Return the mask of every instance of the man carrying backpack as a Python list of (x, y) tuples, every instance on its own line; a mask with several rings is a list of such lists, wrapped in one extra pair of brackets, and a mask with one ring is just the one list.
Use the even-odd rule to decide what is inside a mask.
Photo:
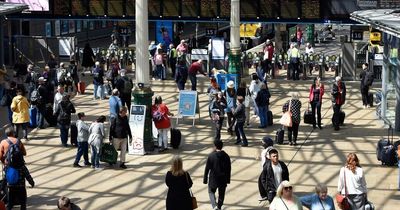
[(362, 70), (359, 76), (360, 78), (360, 91), (361, 89), (363, 107), (364, 109), (370, 107), (369, 103), (369, 99), (368, 97), (369, 93), (369, 89), (372, 84), (374, 79), (374, 75), (373, 72), (368, 69), (368, 64), (366, 63), (365, 62), (362, 66)]
[(45, 87), (45, 82), (46, 80), (42, 77), (41, 77), (38, 79), (39, 85), (36, 91), (38, 96), (37, 98), (36, 105), (38, 109), (38, 113), (37, 117), (38, 127), (41, 129), (45, 128), (44, 127), (44, 121), (46, 113), (46, 105), (49, 101), (48, 97), (47, 99), (48, 93), (48, 91), (46, 85)]
[(68, 134), (69, 128), (71, 124), (71, 113), (75, 113), (76, 111), (74, 106), (70, 100), (69, 99), (69, 95), (65, 95), (67, 96), (63, 96), (62, 100), (58, 105), (54, 116), (57, 117), (58, 127), (59, 125), (60, 130), (60, 134), (61, 142), (64, 147), (68, 147), (67, 143), (68, 139)]
[(126, 106), (128, 108), (128, 112), (130, 110), (131, 102), (131, 96), (133, 87), (133, 83), (132, 81), (126, 73), (124, 69), (123, 68), (120, 72), (120, 76), (121, 76), (117, 81), (116, 87), (118, 90), (120, 94), (120, 98), (122, 103), (122, 106)]
[(19, 139), (15, 138), (15, 133), (13, 127), (7, 127), (5, 131), (7, 138), (1, 141), (0, 146), (0, 154), (1, 160), (4, 166), (5, 172), (5, 177), (7, 182), (8, 198), (8, 204), (7, 209), (12, 209), (15, 203), (19, 203), (21, 205), (21, 209), (26, 209), (26, 203), (27, 197), (25, 178), (33, 188), (35, 184), (25, 164), (23, 156), (26, 156), (26, 152), (25, 148), (23, 144)]

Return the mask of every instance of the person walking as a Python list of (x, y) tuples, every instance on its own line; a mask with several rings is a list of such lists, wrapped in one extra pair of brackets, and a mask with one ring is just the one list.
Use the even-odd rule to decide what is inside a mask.
[(16, 91), (17, 95), (12, 99), (11, 106), (10, 106), (13, 113), (12, 118), (12, 122), (14, 126), (15, 132), (15, 137), (18, 138), (19, 133), (19, 129), (22, 128), (23, 139), (28, 140), (28, 129), (27, 129), (30, 118), (29, 113), (29, 109), (30, 105), (27, 99), (24, 95), (23, 91), (20, 86)]
[(186, 61), (181, 59), (181, 60), (178, 61), (178, 65), (176, 66), (175, 81), (179, 90), (184, 90), (185, 88), (185, 84), (187, 80), (188, 76), (188, 69), (186, 65)]
[(82, 66), (84, 71), (87, 71), (92, 69), (95, 64), (95, 60), (96, 58), (93, 52), (92, 48), (91, 48), (89, 43), (86, 43), (83, 50), (82, 61)]
[(95, 63), (95, 67), (93, 70), (93, 75), (94, 93), (94, 100), (98, 99), (99, 97), (101, 100), (105, 99), (104, 80), (103, 75), (104, 77), (104, 71), (101, 66), (99, 61), (96, 61)]
[(171, 126), (171, 124), (169, 116), (173, 116), (173, 115), (169, 110), (167, 106), (167, 105), (162, 102), (162, 97), (160, 96), (156, 96), (152, 108), (152, 112), (153, 120), (155, 124), (155, 126), (158, 130), (158, 146), (162, 149), (158, 150), (161, 152), (168, 149), (168, 132)]
[(76, 157), (73, 165), (74, 167), (78, 167), (80, 168), (79, 162), (82, 156), (84, 157), (84, 164), (85, 166), (89, 166), (92, 164), (89, 162), (88, 153), (88, 146), (89, 130), (90, 126), (86, 123), (84, 122), (85, 116), (86, 115), (82, 112), (81, 112), (77, 114), (78, 116), (78, 120), (76, 121), (77, 131), (78, 129), (77, 141), (78, 147)]
[(290, 210), (302, 210), (303, 208), (301, 203), (299, 199), (296, 195), (293, 194), (293, 187), (288, 180), (284, 180), (279, 186), (278, 188), (276, 197), (274, 198), (269, 207), (269, 210), (281, 210), (285, 209)]
[(120, 149), (120, 168), (125, 169), (127, 168), (125, 164), (126, 160), (126, 151), (127, 147), (128, 137), (129, 135), (130, 144), (132, 140), (132, 136), (131, 132), (127, 115), (128, 111), (126, 106), (122, 106), (119, 111), (119, 112), (118, 116), (112, 119), (111, 122), (110, 128), (109, 139), (112, 144), (116, 150)]
[(293, 46), (288, 54), (289, 59), (289, 63), (291, 70), (291, 75), (293, 80), (299, 80), (299, 72), (300, 58), (300, 54), (299, 49), (298, 49), (296, 44), (292, 44)]
[(189, 173), (183, 169), (183, 165), (182, 160), (179, 156), (174, 156), (172, 162), (171, 169), (167, 173), (165, 178), (165, 182), (168, 188), (168, 191), (166, 201), (166, 210), (192, 210), (192, 199), (190, 189), (192, 187), (193, 183)]
[(25, 80), (26, 85), (28, 88), (28, 97), (29, 101), (31, 99), (31, 95), (33, 91), (37, 89), (38, 85), (38, 80), (40, 76), (40, 74), (34, 70), (33, 65), (31, 64), (29, 64), (27, 68), (27, 71), (28, 73)]
[(112, 96), (109, 99), (109, 105), (110, 113), (109, 118), (111, 123), (112, 119), (117, 117), (121, 107), (123, 106), (120, 98), (119, 97), (119, 93), (118, 89), (114, 89), (112, 92)]
[(244, 127), (250, 127), (250, 99), (251, 97), (249, 89), (247, 86), (246, 82), (242, 80), (240, 83), (240, 85), (237, 91), (237, 95), (240, 96), (242, 96), (244, 99), (245, 112), (246, 118)]
[(269, 100), (271, 96), (266, 84), (264, 83), (262, 83), (260, 91), (257, 94), (255, 101), (257, 106), (259, 118), (260, 118), (260, 126), (257, 128), (266, 128), (268, 124), (268, 118), (267, 114), (269, 106)]
[(336, 131), (340, 129), (340, 123), (341, 125), (340, 118), (341, 106), (345, 103), (346, 97), (346, 87), (344, 82), (342, 81), (340, 76), (337, 76), (335, 79), (335, 83), (333, 84), (331, 92), (333, 107), (333, 116), (332, 120), (334, 128)]
[(300, 201), (302, 204), (304, 206), (311, 210), (335, 210), (335, 207), (334, 202), (332, 197), (328, 195), (328, 189), (326, 185), (320, 183), (315, 186), (315, 193), (308, 195), (307, 195), (300, 197)]
[[(203, 183), (206, 184), (208, 183), (208, 191), (211, 203), (213, 210), (221, 210), (224, 202), (226, 187), (230, 183), (231, 175), (231, 161), (229, 156), (226, 152), (222, 150), (223, 146), (223, 142), (218, 140), (214, 140), (214, 144), (215, 150), (210, 154), (208, 156), (204, 173), (203, 179)], [(218, 189), (218, 200), (216, 200), (215, 193)]]
[(299, 101), (299, 96), (298, 92), (292, 92), (291, 95), (291, 99), (286, 102), (283, 106), (283, 112), (287, 112), (290, 106), (290, 111), (292, 114), (292, 126), (288, 128), (288, 137), (289, 143), (292, 147), (292, 145), (297, 145), (297, 143), (298, 131), (301, 118), (300, 113), (301, 115), (301, 107), (302, 105), (300, 99)]
[(345, 166), (340, 169), (338, 181), (338, 186), (337, 190), (340, 195), (346, 196), (352, 210), (363, 210), (365, 205), (367, 202), (367, 186), (363, 169), (361, 168), (358, 157), (355, 153), (349, 153), (347, 156)]
[(210, 84), (208, 88), (207, 89), (207, 94), (209, 98), (208, 103), (209, 101), (208, 112), (209, 116), (212, 120), (212, 114), (211, 110), (212, 102), (216, 94), (221, 91), (221, 90), (215, 78), (213, 77), (211, 77), (210, 80)]
[(61, 142), (64, 147), (68, 147), (68, 134), (71, 122), (71, 113), (75, 113), (76, 111), (74, 106), (70, 100), (69, 99), (69, 95), (65, 95), (67, 96), (63, 96), (62, 100), (58, 105), (56, 109), (55, 116), (56, 118), (57, 116), (57, 122), (60, 129), (60, 134)]
[(373, 72), (369, 70), (368, 65), (368, 63), (364, 63), (363, 65), (362, 63), (362, 70), (359, 76), (360, 80), (360, 91), (361, 89), (363, 107), (364, 109), (370, 107), (369, 100), (369, 89), (373, 82), (374, 76)]
[(50, 101), (48, 97), (49, 96), (48, 91), (48, 89), (45, 84), (46, 80), (42, 77), (41, 76), (38, 80), (38, 89), (37, 87), (38, 96), (39, 96), (36, 102), (36, 107), (38, 108), (38, 112), (37, 117), (38, 126), (40, 129), (44, 129), (45, 127), (44, 123), (45, 123), (46, 108), (46, 104)]
[(270, 159), (267, 159), (263, 167), (263, 170), (261, 174), (261, 181), (263, 188), (266, 193), (266, 195), (261, 195), (262, 197), (259, 201), (268, 200), (270, 204), (271, 203), (277, 193), (277, 190), (283, 180), (289, 180), (289, 172), (287, 166), (284, 162), (279, 160), (279, 154), (277, 150), (275, 149), (271, 149), (268, 154)]
[(244, 98), (242, 96), (238, 96), (237, 99), (237, 104), (236, 108), (232, 108), (232, 113), (236, 120), (235, 128), (236, 140), (235, 145), (241, 144), (242, 147), (247, 147), (248, 145), (247, 138), (244, 132), (244, 126), (246, 118), (245, 113), (245, 107), (243, 103), (244, 102)]
[(104, 138), (105, 138), (104, 121), (105, 123), (106, 117), (102, 115), (96, 119), (96, 121), (91, 124), (89, 128), (89, 137), (88, 142), (91, 147), (92, 154), (91, 155), (92, 168), (95, 168), (96, 170), (100, 170), (100, 153)]
[[(321, 118), (321, 114), (322, 100), (324, 93), (324, 86), (321, 82), (321, 81), (320, 77), (316, 77), (315, 79), (314, 77), (314, 81), (310, 88), (309, 97), (309, 102), (311, 105), (312, 114), (313, 118), (313, 127), (315, 130), (317, 123), (319, 129), (322, 129)], [(316, 116), (317, 114), (317, 118), (316, 120)]]
[(254, 73), (251, 75), (252, 79), (252, 80), (250, 84), (249, 89), (251, 96), (253, 107), (254, 115), (258, 115), (258, 107), (255, 100), (257, 96), (257, 95), (260, 90), (261, 85), (258, 77), (257, 74)]
[(64, 91), (64, 86), (60, 85), (57, 88), (57, 92), (54, 96), (53, 109), (53, 113), (55, 113), (59, 103), (63, 100), (61, 99), (66, 95)]
[(215, 125), (215, 140), (221, 140), (221, 131), (224, 119), (226, 105), (226, 101), (221, 91), (215, 94), (215, 96), (212, 101), (211, 104), (211, 118)]
[(235, 123), (236, 120), (232, 112), (232, 110), (236, 108), (237, 103), (236, 102), (237, 94), (235, 88), (234, 82), (233, 81), (229, 81), (227, 84), (227, 88), (225, 92), (224, 91), (224, 96), (226, 100), (227, 104), (227, 106), (225, 109), (225, 111), (227, 115), (227, 132), (231, 134), (229, 135), (233, 135), (233, 127)]
[(126, 106), (128, 109), (128, 111), (130, 111), (131, 105), (131, 100), (132, 90), (134, 86), (132, 79), (127, 75), (126, 74), (126, 70), (124, 69), (123, 68), (120, 72), (120, 77), (117, 81), (116, 84), (116, 88), (117, 88), (119, 92), (119, 96), (121, 100), (122, 106)]
[(189, 78), (191, 82), (192, 85), (191, 88), (192, 91), (196, 91), (197, 89), (197, 74), (198, 72), (204, 75), (204, 76), (208, 76), (207, 75), (202, 69), (202, 65), (203, 61), (202, 60), (198, 60), (198, 61), (192, 63), (189, 68), (188, 72)]
[(168, 58), (168, 62), (169, 66), (171, 69), (172, 77), (175, 77), (176, 70), (177, 56), (177, 52), (173, 44), (171, 44), (169, 45)]
[(268, 78), (270, 76), (272, 72), (270, 71), (272, 68), (272, 62), (274, 51), (274, 47), (272, 42), (270, 41), (272, 40), (267, 39), (265, 43), (265, 46), (263, 50), (264, 54), (264, 55), (262, 63), (263, 68), (262, 66), (263, 71), (262, 73), (262, 77), (265, 78), (265, 74), (266, 74)]
[(14, 77), (17, 84), (19, 84), (19, 85), (24, 83), (26, 79), (28, 73), (27, 68), (28, 70), (28, 66), (27, 63), (23, 60), (23, 56), (21, 53), (20, 56), (19, 54), (16, 62), (15, 62), (13, 70), (14, 70)]

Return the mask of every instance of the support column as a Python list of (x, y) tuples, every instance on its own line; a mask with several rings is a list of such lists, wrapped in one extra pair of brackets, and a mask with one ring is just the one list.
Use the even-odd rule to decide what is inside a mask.
[(241, 75), (240, 66), (241, 57), (240, 38), (240, 0), (231, 0), (231, 15), (230, 28), (231, 26), (230, 33), (230, 42), (229, 63), (229, 67), (228, 72), (231, 74), (238, 74), (238, 76), (237, 81), (240, 82), (240, 73)]
[(1, 16), (0, 19), (0, 68), (2, 68), (4, 64), (4, 54), (5, 56), (4, 51), (4, 32), (3, 25), (4, 21), (3, 20), (3, 16)]
[[(395, 81), (396, 81), (395, 87), (396, 99), (395, 119), (395, 129), (396, 131), (400, 131), (400, 65), (397, 65), (397, 72)], [(397, 50), (397, 59), (399, 60), (400, 58), (398, 53), (399, 51), (399, 49), (395, 49)], [(400, 38), (395, 38), (398, 39)]]
[(149, 56), (148, 47), (149, 43), (148, 32), (148, 5), (147, 0), (136, 0), (135, 3), (136, 19), (135, 24), (136, 28), (135, 32), (136, 38), (136, 71), (135, 73), (136, 77), (136, 81), (134, 89), (132, 95), (132, 104), (139, 105), (146, 105), (147, 110), (146, 114), (144, 130), (144, 148), (146, 152), (152, 151), (154, 150), (154, 146), (152, 134), (152, 126), (151, 109), (153, 92), (150, 86), (149, 61)]
[[(386, 40), (384, 40), (384, 45), (383, 60), (382, 79), (382, 94), (381, 111), (381, 115), (383, 119), (386, 119), (387, 105), (387, 88), (389, 81), (388, 82), (389, 68), (389, 42)], [(387, 39), (388, 35), (387, 35), (383, 37), (387, 37), (384, 39)]]

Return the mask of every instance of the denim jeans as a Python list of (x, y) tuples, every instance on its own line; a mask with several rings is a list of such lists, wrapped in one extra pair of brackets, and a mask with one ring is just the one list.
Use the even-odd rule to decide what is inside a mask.
[(156, 75), (157, 79), (163, 79), (163, 66), (161, 65), (156, 65)]
[(197, 87), (196, 89), (197, 85), (197, 78), (196, 74), (192, 75), (194, 74), (189, 74), (189, 78), (191, 82), (191, 86), (192, 84), (191, 89), (192, 91), (196, 91)]
[(262, 106), (258, 107), (259, 116), (260, 120), (260, 125), (263, 127), (267, 127), (268, 123), (266, 122), (268, 122), (267, 115), (267, 106)]
[(100, 162), (99, 164), (100, 158), (100, 151), (97, 151), (97, 148), (95, 146), (91, 145), (92, 155), (91, 157), (92, 165), (93, 166), (97, 168), (100, 166)]
[(15, 134), (17, 135), (14, 137), (18, 138), (20, 126), (22, 128), (23, 138), (27, 139), (28, 129), (27, 131), (28, 123), (15, 123), (14, 126)]
[[(312, 101), (311, 103), (313, 119), (314, 119), (313, 121), (313, 125), (315, 128), (317, 123), (320, 128), (321, 126), (321, 102), (319, 101)], [(317, 120), (315, 117), (317, 113)]]
[(0, 100), (1, 100), (4, 94), (5, 90), (4, 85), (2, 84), (0, 84)]
[(235, 129), (236, 136), (237, 138), (237, 142), (243, 141), (242, 142), (242, 144), (247, 146), (248, 144), (247, 139), (245, 135), (243, 127), (245, 122), (236, 122)]
[(85, 163), (86, 164), (90, 163), (89, 162), (88, 155), (88, 142), (78, 142), (78, 148), (76, 158), (74, 164), (78, 164), (82, 156), (83, 155)]
[(215, 120), (213, 121), (215, 125), (216, 128), (215, 133), (215, 140), (221, 140), (221, 130), (223, 125), (224, 117), (220, 117), (219, 120)]
[(181, 81), (179, 81), (176, 83), (179, 90), (184, 90), (185, 86), (185, 82)]
[(105, 95), (105, 91), (104, 86), (103, 84), (99, 85), (94, 84), (94, 97), (96, 100), (99, 96), (101, 98), (99, 99), (104, 99)]
[(42, 106), (37, 106), (38, 111), (37, 114), (37, 120), (38, 126), (39, 128), (43, 128), (44, 126), (45, 114), (46, 108)]
[[(220, 210), (223, 204), (225, 195), (226, 187), (226, 186), (215, 188), (211, 188), (209, 185), (208, 190), (209, 196), (213, 210), (216, 206), (217, 206)], [(215, 193), (218, 188), (218, 202), (217, 202), (215, 197)]]
[(58, 124), (58, 125), (60, 129), (60, 136), (61, 142), (63, 146), (66, 146), (68, 141), (68, 137), (69, 125), (63, 125), (59, 123)]
[(11, 124), (12, 124), (12, 117), (13, 113), (10, 106), (7, 106), (8, 114), (8, 119)]

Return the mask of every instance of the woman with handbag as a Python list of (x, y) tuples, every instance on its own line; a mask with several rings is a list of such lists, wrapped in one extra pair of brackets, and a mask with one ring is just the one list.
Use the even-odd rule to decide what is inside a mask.
[(190, 188), (192, 187), (193, 183), (189, 174), (189, 173), (183, 170), (183, 166), (182, 159), (178, 156), (173, 157), (172, 165), (170, 171), (168, 171), (166, 175), (165, 182), (168, 187), (168, 191), (166, 201), (166, 210), (193, 210), (192, 195)]
[(299, 99), (299, 94), (296, 92), (292, 92), (291, 95), (291, 99), (286, 102), (283, 106), (283, 112), (290, 112), (291, 114), (291, 126), (287, 126), (288, 128), (288, 139), (291, 146), (293, 145), (297, 145), (297, 140), (298, 132), (300, 121), (300, 110), (302, 105)]
[[(313, 128), (315, 129), (318, 122), (318, 128), (321, 129), (322, 129), (321, 120), (321, 112), (322, 100), (324, 93), (324, 86), (321, 82), (321, 81), (320, 77), (316, 77), (314, 80), (314, 81), (310, 88), (309, 99), (309, 103), (311, 104), (313, 120)], [(315, 119), (316, 113), (317, 115), (317, 119)]]
[(271, 203), (269, 207), (269, 210), (302, 210), (303, 208), (301, 203), (297, 196), (296, 197), (293, 193), (293, 187), (290, 183), (289, 181), (285, 180), (283, 181), (282, 181), (277, 190), (277, 193), (275, 197)]
[[(354, 153), (348, 153), (347, 158), (345, 166), (341, 168), (338, 181), (338, 196), (335, 197), (338, 202), (339, 207), (345, 204), (342, 202), (348, 202), (350, 208), (344, 206), (340, 209), (364, 210), (364, 207), (367, 202), (367, 187), (365, 178), (363, 170), (360, 166), (358, 156)], [(348, 201), (342, 201), (346, 199)]]

